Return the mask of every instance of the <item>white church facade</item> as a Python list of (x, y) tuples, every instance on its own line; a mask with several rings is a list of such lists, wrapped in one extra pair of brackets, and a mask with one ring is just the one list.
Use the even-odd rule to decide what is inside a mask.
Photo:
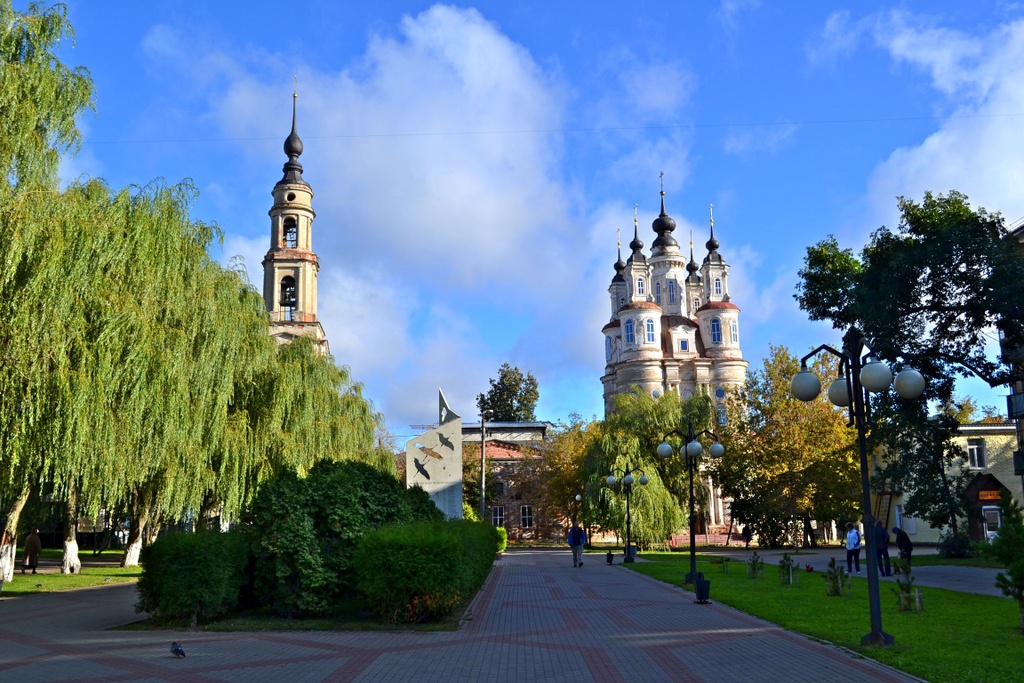
[(692, 241), (687, 259), (672, 234), (677, 224), (665, 211), (665, 192), (661, 191), (661, 214), (651, 224), (656, 235), (648, 258), (643, 252), (644, 244), (639, 235), (638, 218), (634, 217), (634, 237), (629, 245), (631, 252), (626, 262), (622, 260), (621, 243), (613, 277), (609, 287), (611, 318), (604, 327), (606, 367), (602, 378), (606, 415), (613, 409), (612, 397), (636, 388), (653, 396), (675, 391), (684, 399), (702, 393), (713, 399), (720, 419), (724, 419), (726, 397), (745, 383), (747, 366), (740, 349), (740, 309), (732, 302), (729, 292), (729, 267), (719, 252), (719, 242), (715, 237), (713, 215), (710, 221), (710, 237), (706, 244), (707, 254), (700, 266), (695, 262)]

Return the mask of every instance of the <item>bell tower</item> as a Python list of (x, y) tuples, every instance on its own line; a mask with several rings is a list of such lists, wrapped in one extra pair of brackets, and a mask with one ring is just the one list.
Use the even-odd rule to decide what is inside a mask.
[(300, 336), (307, 336), (313, 339), (322, 353), (329, 354), (329, 347), (325, 334), (317, 316), (317, 279), (319, 268), (318, 258), (312, 248), (312, 225), (315, 215), (311, 203), (313, 195), (312, 189), (302, 176), (302, 165), (297, 161), (303, 150), (303, 144), (296, 131), (296, 107), (297, 93), (293, 93), (293, 112), (292, 129), (284, 143), (284, 151), (289, 160), (283, 166), (284, 176), (275, 185), (272, 192), (274, 202), (269, 214), (271, 221), (270, 248), (263, 260), (264, 276), (263, 297), (271, 319), (270, 334), (280, 343), (286, 343)]

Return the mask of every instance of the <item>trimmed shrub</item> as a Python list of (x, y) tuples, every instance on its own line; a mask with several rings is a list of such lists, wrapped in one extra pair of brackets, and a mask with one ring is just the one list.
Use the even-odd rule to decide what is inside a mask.
[(945, 558), (966, 558), (972, 556), (973, 551), (971, 541), (968, 535), (961, 533), (956, 534), (949, 532), (940, 535), (937, 547), (938, 555)]
[(145, 570), (137, 585), (139, 597), (135, 610), (149, 612), (160, 619), (195, 626), (198, 622), (214, 618), (238, 607), (242, 590), (247, 582), (248, 546), (247, 538), (239, 532), (202, 531), (197, 533), (173, 533), (160, 537), (153, 544), (142, 549), (141, 561)]
[(471, 506), (467, 503), (463, 502), (463, 519), (470, 521), (481, 521), (480, 517), (478, 513), (475, 508)]
[(489, 573), (498, 539), (493, 527), (479, 522), (449, 521), (386, 527), (366, 535), (360, 540), (355, 553), (357, 584), (377, 617), (387, 623), (409, 622), (413, 623), (441, 619), (448, 616), (479, 589)]
[(254, 593), (259, 603), (284, 616), (327, 615), (341, 602), (354, 594), (353, 553), (357, 541), (366, 533), (382, 526), (413, 520), (406, 490), (394, 476), (361, 462), (349, 461), (322, 461), (316, 464), (304, 480), (287, 471), (263, 485), (252, 505), (249, 520), (255, 564)]
[(498, 535), (498, 543), (497, 552), (504, 552), (507, 547), (508, 539), (508, 532), (506, 528), (502, 526), (496, 527), (495, 528)]
[(437, 506), (426, 491), (420, 485), (415, 485), (406, 489), (406, 497), (410, 509), (411, 515), (410, 521), (417, 522), (444, 521), (445, 515)]

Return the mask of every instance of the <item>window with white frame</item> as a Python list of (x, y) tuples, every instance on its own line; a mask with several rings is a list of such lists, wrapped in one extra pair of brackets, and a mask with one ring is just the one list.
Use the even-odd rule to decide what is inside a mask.
[(534, 528), (534, 519), (532, 507), (533, 506), (525, 505), (521, 507), (521, 528), (526, 529)]
[(497, 527), (500, 526), (504, 526), (505, 522), (505, 510), (504, 506), (491, 506), (491, 520), (493, 525)]
[(730, 327), (731, 339), (732, 343), (739, 344), (738, 322), (735, 320), (730, 320)]
[(655, 325), (653, 319), (649, 318), (645, 321), (646, 341), (648, 343), (656, 343), (655, 329)]
[(676, 284), (675, 280), (668, 280), (668, 293), (669, 303), (675, 303), (676, 299)]
[(661, 303), (661, 281), (655, 283), (655, 302), (660, 305)]
[(688, 340), (686, 339), (682, 339), (680, 340), (679, 341), (679, 350), (682, 351), (688, 351)]
[(720, 318), (713, 318), (710, 322), (711, 335), (713, 343), (722, 343), (722, 328)]
[(696, 312), (699, 308), (700, 306), (699, 302), (699, 298), (694, 298), (693, 301), (693, 312)]
[(634, 320), (630, 319), (625, 322), (625, 342), (631, 344), (635, 343), (635, 325)]
[(970, 469), (983, 469), (987, 468), (987, 459), (985, 449), (985, 443), (984, 439), (969, 439), (967, 445), (967, 456), (968, 464)]
[(645, 283), (643, 278), (637, 278), (636, 283), (636, 293), (639, 295), (645, 295)]
[(722, 282), (721, 278), (715, 278), (713, 282), (714, 292), (715, 295), (722, 295)]

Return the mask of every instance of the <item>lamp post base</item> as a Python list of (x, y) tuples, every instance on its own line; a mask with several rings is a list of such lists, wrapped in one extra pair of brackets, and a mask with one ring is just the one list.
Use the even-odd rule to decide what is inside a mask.
[(684, 578), (684, 584), (693, 584), (697, 577), (695, 572), (688, 572)]
[(894, 637), (891, 635), (882, 631), (873, 631), (862, 637), (861, 642), (862, 645), (869, 646), (886, 647), (894, 644)]
[(635, 563), (635, 558), (628, 554), (624, 555), (623, 563)]

